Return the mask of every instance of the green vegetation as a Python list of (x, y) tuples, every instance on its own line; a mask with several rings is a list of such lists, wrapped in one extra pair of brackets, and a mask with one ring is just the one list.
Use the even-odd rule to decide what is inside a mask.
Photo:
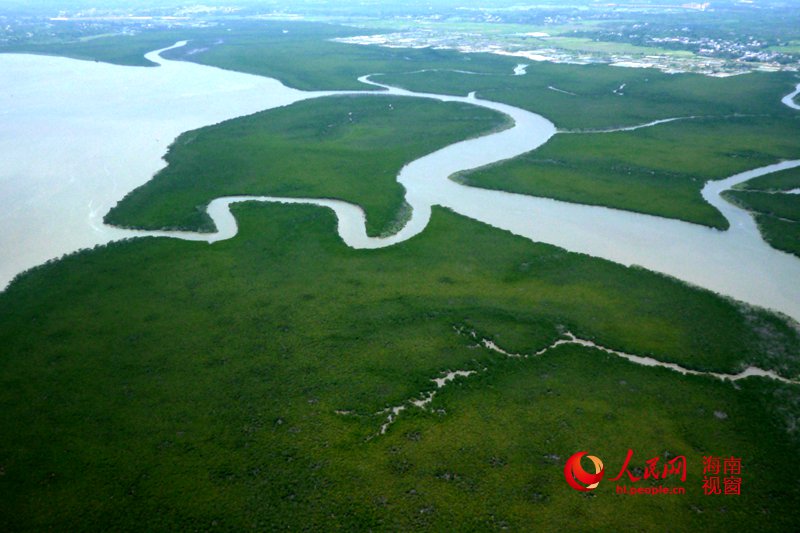
[(606, 206), (679, 219), (719, 228), (728, 226), (722, 215), (704, 201), (699, 193), (706, 181), (789, 158), (800, 157), (800, 151), (793, 140), (799, 121), (797, 114), (780, 103), (780, 98), (795, 84), (789, 75), (757, 74), (720, 79), (694, 75), (668, 75), (648, 69), (624, 69), (605, 66), (579, 66), (539, 63), (531, 64), (525, 77), (469, 76), (452, 72), (433, 72), (384, 76), (383, 81), (410, 89), (459, 94), (477, 89), (479, 96), (542, 113), (562, 128), (581, 131), (629, 126), (672, 117), (700, 117), (630, 132), (557, 137), (542, 148), (506, 163), (461, 177), (467, 184), (581, 203)]
[[(293, 87), (306, 90), (345, 90), (370, 88), (356, 80), (362, 75), (375, 73), (404, 72), (427, 69), (461, 69), (489, 73), (510, 73), (517, 62), (514, 58), (503, 58), (487, 54), (460, 54), (454, 51), (430, 49), (395, 49), (372, 46), (362, 46), (328, 41), (335, 37), (359, 35), (370, 31), (359, 28), (348, 28), (321, 24), (276, 22), (251, 32), (237, 31), (231, 34), (221, 34), (193, 40), (188, 48), (171, 51), (166, 56), (233, 70), (274, 77)], [(189, 55), (193, 49), (205, 49), (209, 50)]]
[[(33, 51), (130, 64), (142, 64), (141, 53), (189, 38), (189, 45), (167, 52), (167, 57), (273, 77), (299, 89), (372, 89), (356, 81), (361, 74), (386, 73), (380, 80), (414, 90), (463, 95), (475, 89), (480, 96), (542, 113), (562, 128), (581, 131), (634, 125), (671, 117), (703, 117), (634, 132), (585, 136), (571, 140), (560, 136), (540, 150), (491, 169), (479, 171), (464, 178), (468, 184), (594, 205), (599, 205), (674, 218), (725, 229), (727, 221), (699, 195), (705, 181), (800, 155), (794, 139), (800, 118), (779, 101), (796, 83), (790, 74), (753, 74), (722, 79), (696, 75), (670, 75), (648, 69), (627, 69), (598, 65), (530, 64), (526, 76), (509, 76), (517, 58), (429, 49), (415, 50), (331, 43), (332, 38), (370, 33), (368, 29), (314, 23), (273, 21), (222, 24), (218, 27), (146, 32), (133, 37), (123, 36), (48, 45), (26, 45)], [(212, 196), (192, 189), (178, 212), (161, 199), (135, 206), (124, 204), (108, 218), (113, 223), (148, 227), (167, 226), (210, 229), (201, 209)], [(376, 199), (374, 191), (364, 189), (358, 198), (371, 215), (369, 229), (373, 234), (389, 227), (397, 209), (398, 186), (389, 198)], [(289, 195), (341, 196), (341, 191), (315, 185)], [(231, 184), (226, 194), (267, 194), (266, 189), (237, 189)], [(452, 70), (478, 71), (482, 76), (459, 73)], [(204, 192), (219, 191), (213, 185)]]
[(737, 186), (737, 189), (753, 191), (788, 191), (796, 188), (800, 188), (800, 167), (797, 167), (758, 177), (747, 181)]
[[(538, 244), (437, 208), (425, 233), (398, 245), (378, 250), (350, 250), (337, 238), (333, 213), (316, 207), (247, 203), (234, 206), (240, 230), (236, 238), (211, 245), (155, 238), (124, 241), (54, 261), (19, 276), (0, 297), (0, 530), (377, 530), (604, 529), (797, 530), (800, 486), (787, 481), (787, 467), (800, 451), (798, 387), (758, 378), (732, 383), (635, 365), (598, 350), (565, 344), (537, 358), (512, 359), (474, 344), (483, 337), (509, 351), (531, 353), (548, 346), (568, 331), (602, 345), (700, 370), (735, 373), (752, 364), (790, 378), (800, 377), (800, 334), (794, 322), (652, 273)], [(451, 91), (481, 90), (518, 99), (581, 130), (702, 112), (716, 118), (678, 122), (629, 133), (558, 135), (542, 150), (463, 178), (482, 186), (501, 186), (588, 203), (604, 203), (722, 226), (719, 216), (696, 198), (701, 183), (795, 154), (796, 120), (775, 104), (783, 77), (750, 76), (721, 81), (638, 72), (623, 96), (608, 95), (628, 70), (536, 64), (525, 77), (433, 74), (425, 80), (470, 81)], [(335, 197), (364, 206), (372, 235), (388, 228), (402, 206), (402, 190), (394, 179), (402, 164), (442, 145), (503, 125), (503, 117), (475, 107), (403, 98), (353, 96), (308, 101), (186, 133), (169, 150), (167, 167), (150, 183), (132, 192), (108, 217), (122, 225), (210, 229), (202, 208), (211, 198), (230, 194)], [(354, 88), (354, 75), (470, 63), (487, 72), (507, 72), (513, 60), (432, 51), (386, 50), (313, 41), (314, 26), (275, 23), (216, 39), (225, 27), (198, 30), (185, 54), (209, 45), (211, 50), (182, 57), (281, 78), (300, 88)], [(687, 456), (687, 494), (661, 497), (616, 495), (611, 481), (629, 448), (637, 468), (653, 457)], [(708, 454), (743, 458), (742, 497), (703, 496), (701, 459)], [(572, 491), (562, 479), (565, 458), (584, 448), (601, 457), (609, 472), (597, 491), (587, 495)], [(431, 379), (456, 369), (476, 372), (441, 389), (426, 411), (406, 403), (435, 388)], [(115, 39), (103, 59), (122, 62), (141, 45), (140, 37)], [(408, 406), (382, 436), (389, 406)], [(547, 84), (591, 93), (578, 98), (546, 89)], [(746, 106), (760, 117), (721, 118)]]
[(362, 206), (366, 212), (368, 234), (375, 235), (391, 230), (404, 204), (404, 189), (395, 179), (404, 164), (447, 145), (502, 126), (507, 120), (503, 115), (474, 106), (421, 99), (377, 96), (340, 96), (303, 101), (287, 107), (263, 112), (183, 134), (174, 143), (166, 157), (169, 165), (146, 184), (127, 195), (106, 217), (106, 222), (123, 226), (153, 229), (172, 228), (213, 231), (213, 224), (205, 211), (206, 205), (216, 197), (241, 194), (344, 199)]
[[(754, 74), (723, 79), (694, 75), (669, 75), (649, 69), (622, 69), (602, 65), (582, 66), (542, 63), (530, 64), (526, 76), (508, 76), (515, 59), (481, 54), (459, 54), (436, 50), (413, 50), (339, 44), (324, 39), (365, 32), (361, 29), (305, 23), (299, 24), (273, 23), (224, 35), (203, 29), (187, 47), (169, 52), (168, 56), (241, 71), (277, 77), (288, 84), (303, 89), (364, 89), (355, 79), (365, 73), (388, 72), (381, 80), (415, 90), (461, 94), (476, 90), (483, 97), (543, 113), (561, 127), (582, 130), (633, 125), (670, 117), (699, 117), (703, 118), (639, 131), (568, 140), (557, 138), (544, 148), (503, 165), (466, 177), (468, 184), (594, 205), (600, 205), (674, 218), (718, 228), (728, 227), (724, 217), (702, 199), (700, 192), (705, 182), (782, 159), (800, 157), (797, 145), (792, 140), (799, 124), (797, 114), (780, 103), (780, 97), (795, 84), (790, 74)], [(378, 231), (388, 219), (384, 217), (378, 225), (370, 223), (370, 231)], [(482, 76), (456, 73), (447, 69), (481, 72)], [(203, 215), (195, 210), (191, 228)]]
[[(751, 168), (756, 168), (790, 156), (799, 157), (800, 152), (791, 132), (798, 126), (790, 122), (764, 118), (730, 118), (717, 120), (705, 119), (677, 121), (639, 130), (613, 133), (559, 134), (540, 149), (503, 163), (459, 176), (459, 180), (473, 186), (504, 190), (586, 204), (601, 205), (684, 220), (719, 228), (727, 228), (727, 220), (701, 197), (700, 192), (706, 181), (723, 178)], [(772, 139), (769, 143), (762, 142), (765, 137)]]
[(791, 194), (780, 194), (781, 191), (789, 191), (800, 187), (800, 168), (792, 168), (752, 179), (737, 186), (735, 190), (723, 193), (726, 199), (748, 210), (753, 214), (765, 240), (776, 248), (800, 256), (800, 196)]
[(122, 36), (42, 44), (21, 44), (0, 46), (0, 52), (23, 52), (48, 54), (127, 65), (153, 66), (141, 56), (147, 52), (169, 46), (180, 40), (189, 40), (188, 46), (165, 52), (165, 58), (185, 60), (222, 68), (277, 78), (288, 86), (306, 90), (370, 90), (374, 88), (356, 81), (359, 76), (372, 73), (401, 72), (439, 68), (464, 69), (488, 73), (510, 73), (518, 60), (489, 54), (463, 54), (453, 51), (426, 49), (409, 50), (345, 44), (329, 41), (334, 38), (359, 35), (369, 30), (327, 24), (290, 21), (228, 22), (209, 28), (184, 28), (173, 30), (151, 30), (132, 36)]
[(800, 224), (797, 222), (784, 220), (760, 214), (756, 214), (756, 221), (764, 239), (775, 248), (788, 252), (800, 257)]
[[(733, 190), (722, 193), (726, 199), (752, 212), (765, 240), (775, 248), (791, 253), (800, 257), (800, 195), (790, 194), (757, 192), (748, 190)], [(768, 184), (785, 184), (790, 180), (789, 175), (783, 174)]]
[(728, 222), (700, 196), (704, 182), (786, 159), (800, 157), (800, 149), (794, 139), (800, 120), (799, 115), (780, 103), (780, 98), (794, 84), (788, 76), (754, 74), (725, 79), (688, 75), (669, 75), (645, 69), (625, 69), (603, 66), (577, 66), (539, 63), (530, 65), (526, 77), (468, 76), (450, 72), (437, 72), (386, 76), (383, 81), (416, 90), (455, 93), (477, 90), (480, 96), (542, 113), (558, 125), (579, 132), (645, 123), (653, 120), (678, 117), (687, 119), (634, 131), (557, 136), (540, 149), (504, 163), (458, 177), (467, 184), (587, 204), (605, 206), (678, 219), (724, 229)]
[[(477, 76), (445, 71), (385, 75), (379, 81), (413, 90), (452, 94), (464, 94), (475, 90), (480, 97), (509, 104), (542, 114), (564, 129), (602, 129), (637, 125), (660, 119), (691, 116), (720, 117), (735, 115), (766, 115), (784, 119), (792, 118), (798, 114), (781, 103), (780, 99), (794, 88), (796, 82), (790, 73), (755, 73), (727, 78), (719, 78), (690, 74), (667, 74), (651, 69), (620, 68), (603, 65), (573, 65), (533, 62), (524, 76), (491, 75)], [(615, 93), (624, 82), (623, 94)], [(550, 87), (571, 93), (557, 92)]]
[[(795, 83), (789, 74), (756, 74), (719, 79), (695, 75), (668, 75), (654, 70), (538, 63), (530, 65), (526, 76), (509, 76), (517, 58), (433, 50), (392, 49), (330, 42), (331, 38), (366, 33), (364, 29), (312, 23), (268, 22), (235, 24), (235, 32), (226, 27), (147, 32), (133, 37), (102, 38), (36, 50), (127, 63), (149, 49), (166, 46), (180, 39), (190, 39), (188, 46), (167, 52), (168, 57), (273, 77), (300, 89), (370, 89), (357, 81), (358, 76), (376, 72), (389, 73), (380, 80), (415, 90), (459, 94), (475, 90), (483, 97), (543, 113), (560, 127), (581, 130), (627, 126), (670, 117), (704, 117), (633, 132), (557, 137), (542, 149), (493, 168), (462, 177), (472, 185), (670, 217), (724, 229), (726, 220), (702, 199), (699, 192), (706, 180), (723, 178), (734, 173), (800, 155), (794, 139), (799, 115), (780, 103), (780, 99)], [(147, 227), (163, 227), (168, 216), (176, 227), (210, 229), (202, 207), (217, 194), (271, 194), (343, 197), (354, 192), (323, 181), (323, 176), (303, 178), (304, 183), (291, 192), (289, 185), (266, 185), (261, 174), (255, 187), (253, 169), (220, 187), (222, 175), (229, 177), (235, 172), (215, 156), (224, 150), (213, 147), (199, 160), (200, 147), (189, 162), (172, 166), (181, 177), (163, 175), (151, 185), (151, 196), (138, 196), (141, 203), (133, 205), (129, 199), (110, 215), (109, 222)], [(374, 234), (390, 228), (401, 198), (400, 187), (380, 198), (367, 180), (346, 187), (362, 187), (353, 197), (369, 212), (369, 231)], [(165, 204), (160, 193), (167, 188), (200, 180), (201, 174), (208, 183), (186, 189), (179, 211), (172, 210), (177, 204)], [(394, 169), (388, 163), (401, 165), (409, 159), (389, 158), (376, 174), (373, 165), (360, 161), (362, 175), (394, 180)], [(267, 171), (300, 172), (266, 156), (257, 165)], [(480, 130), (456, 128), (442, 141)], [(481, 76), (456, 73), (452, 69), (482, 72)], [(302, 111), (302, 105), (283, 115)], [(187, 181), (185, 171), (197, 174)], [(242, 147), (229, 151), (235, 156)]]
[[(800, 119), (797, 113), (780, 103), (780, 98), (796, 84), (791, 74), (753, 74), (722, 79), (696, 75), (670, 75), (649, 69), (625, 69), (600, 65), (530, 64), (526, 76), (509, 75), (518, 58), (482, 54), (465, 54), (433, 49), (413, 50), (331, 43), (331, 38), (370, 33), (366, 29), (313, 23), (273, 21), (223, 24), (217, 27), (145, 32), (136, 36), (123, 36), (49, 45), (35, 45), (34, 51), (131, 64), (141, 64), (144, 51), (168, 45), (180, 39), (189, 39), (189, 45), (167, 52), (167, 57), (273, 77), (299, 89), (372, 89), (356, 81), (361, 74), (386, 73), (380, 80), (414, 90), (453, 94), (477, 91), (480, 96), (544, 114), (562, 128), (580, 131), (628, 126), (671, 117), (702, 117), (694, 120), (658, 126), (650, 130), (569, 139), (558, 137), (542, 149), (491, 169), (479, 171), (464, 178), (468, 184), (594, 205), (600, 205), (674, 218), (725, 229), (726, 220), (702, 199), (699, 192), (706, 181), (787, 158), (800, 158), (800, 150), (793, 141)], [(162, 226), (171, 206), (159, 206), (142, 196), (140, 206), (125, 204), (108, 219), (115, 223), (149, 227)], [(362, 204), (371, 214), (369, 229), (372, 233), (386, 230), (396, 212), (399, 187), (387, 198), (378, 199), (366, 187), (359, 199), (373, 196)], [(180, 227), (210, 229), (201, 209), (211, 197), (194, 190), (187, 193), (184, 219), (172, 221)], [(317, 185), (287, 195), (340, 196), (342, 192)], [(227, 193), (267, 194), (266, 190), (230, 188)], [(452, 71), (467, 70), (484, 74), (477, 76)]]
[[(590, 517), (612, 529), (653, 525), (666, 516), (676, 528), (733, 526), (787, 530), (797, 525), (794, 514), (781, 512), (800, 503), (797, 487), (784, 484), (785, 465), (799, 450), (788, 430), (798, 417), (795, 390), (757, 379), (735, 385), (636, 366), (592, 350), (567, 346), (533, 360), (508, 360), (496, 353), (470, 347), (474, 341), (452, 329), (465, 324), (513, 349), (545, 347), (563, 328), (606, 345), (696, 367), (732, 372), (751, 362), (793, 376), (800, 372), (800, 337), (787, 323), (767, 313), (745, 308), (661, 276), (537, 244), (437, 209), (425, 233), (401, 245), (374, 251), (351, 251), (337, 239), (333, 214), (313, 207), (247, 204), (236, 208), (241, 234), (214, 246), (163, 239), (135, 240), (77, 254), (25, 274), (0, 296), (0, 463), (0, 528), (40, 530), (286, 529), (464, 529), (556, 527), (576, 529)], [(591, 500), (571, 490), (563, 481), (563, 460), (587, 447), (602, 457), (610, 471), (619, 468), (627, 448), (636, 450), (635, 463), (668, 451), (688, 458), (687, 496), (657, 498), (616, 497), (612, 483), (604, 483)], [(701, 493), (701, 455), (709, 453), (744, 457), (743, 497), (706, 497)], [(430, 379), (447, 369), (472, 369), (479, 374), (441, 390), (429, 411), (414, 409), (401, 415), (386, 435), (372, 438), (387, 416), (375, 412), (433, 389)]]
[(773, 217), (795, 222), (800, 222), (800, 195), (790, 194), (777, 194), (747, 191), (738, 191), (734, 190), (726, 192), (726, 196), (743, 205), (748, 209), (757, 212)]
[(170, 46), (181, 39), (185, 39), (186, 30), (172, 32), (166, 31), (148, 32), (134, 36), (119, 35), (87, 40), (77, 39), (65, 42), (10, 44), (0, 45), (0, 52), (7, 53), (28, 53), (63, 56), (76, 59), (100, 61), (127, 66), (157, 66), (142, 56), (148, 52)]

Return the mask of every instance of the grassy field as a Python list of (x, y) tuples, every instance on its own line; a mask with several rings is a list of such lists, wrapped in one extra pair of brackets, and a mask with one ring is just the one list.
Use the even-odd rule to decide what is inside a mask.
[(168, 166), (146, 184), (128, 194), (106, 217), (106, 222), (123, 226), (153, 229), (172, 228), (213, 231), (213, 225), (204, 208), (215, 197), (242, 194), (343, 199), (360, 205), (366, 210), (368, 231), (372, 236), (389, 231), (396, 225), (404, 204), (404, 189), (395, 179), (404, 164), (447, 145), (505, 125), (507, 120), (503, 115), (471, 105), (381, 95), (377, 96), (341, 96), (310, 100), (185, 133), (174, 142), (167, 156)]
[[(646, 529), (669, 515), (670, 527), (711, 529), (734, 526), (780, 531), (797, 527), (795, 515), (784, 512), (800, 503), (797, 487), (784, 484), (785, 463), (797, 454), (797, 389), (755, 379), (736, 385), (639, 367), (586, 348), (564, 347), (532, 360), (508, 360), (454, 331), (454, 326), (473, 328), (510, 350), (533, 350), (548, 345), (565, 329), (609, 346), (699, 368), (734, 371), (751, 362), (793, 376), (800, 372), (798, 332), (776, 317), (732, 303), (657, 275), (533, 243), (437, 209), (428, 231), (406, 243), (378, 251), (350, 251), (337, 239), (333, 214), (313, 207), (247, 204), (236, 208), (242, 231), (237, 238), (213, 245), (151, 239), (125, 242), (78, 254), (27, 273), (0, 295), (0, 403), (0, 528), (5, 530), (328, 529), (488, 529), (581, 528), (585, 519), (617, 531), (635, 523)], [(635, 464), (666, 452), (686, 455), (690, 465), (685, 497), (618, 497), (609, 482), (589, 498), (569, 489), (563, 480), (563, 460), (583, 448), (601, 456), (611, 470), (619, 469), (627, 448), (636, 450)], [(702, 496), (700, 458), (708, 453), (744, 458), (743, 497)], [(448, 369), (476, 370), (478, 374), (442, 390), (428, 411), (417, 409), (402, 414), (386, 435), (374, 437), (387, 415), (376, 413), (434, 388), (430, 380)]]

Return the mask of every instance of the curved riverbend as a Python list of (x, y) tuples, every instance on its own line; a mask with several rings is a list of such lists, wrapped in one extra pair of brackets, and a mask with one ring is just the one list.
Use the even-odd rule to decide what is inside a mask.
[(791, 108), (798, 110), (800, 110), (800, 105), (795, 102), (795, 98), (800, 94), (800, 82), (796, 87), (794, 91), (782, 98), (781, 102)]
[[(731, 220), (731, 230), (723, 232), (679, 221), (601, 207), (581, 205), (465, 186), (449, 179), (454, 173), (501, 161), (535, 149), (557, 132), (554, 125), (542, 116), (514, 107), (469, 96), (454, 96), (418, 93), (386, 86), (364, 76), (360, 81), (384, 89), (380, 91), (305, 92), (288, 89), (275, 80), (159, 58), (160, 50), (146, 55), (162, 67), (145, 71), (159, 71), (164, 78), (191, 80), (217, 74), (229, 89), (232, 81), (249, 85), (244, 94), (261, 93), (268, 87), (276, 94), (258, 98), (249, 111), (238, 108), (237, 116), (305, 99), (329, 95), (362, 94), (372, 97), (386, 94), (467, 103), (502, 112), (514, 120), (512, 127), (482, 137), (456, 143), (405, 165), (397, 179), (406, 189), (406, 200), (413, 208), (411, 220), (396, 234), (383, 239), (366, 236), (363, 211), (358, 206), (335, 200), (241, 196), (217, 198), (207, 208), (218, 229), (216, 234), (199, 234), (188, 232), (125, 230), (102, 225), (95, 217), (92, 229), (102, 235), (91, 243), (75, 246), (63, 252), (123, 238), (137, 236), (161, 236), (211, 242), (235, 236), (237, 223), (230, 213), (230, 204), (250, 200), (290, 203), (309, 203), (333, 209), (338, 217), (338, 231), (345, 243), (356, 248), (375, 248), (395, 244), (421, 232), (428, 223), (432, 206), (439, 205), (466, 216), (525, 237), (627, 265), (636, 264), (750, 303), (772, 308), (800, 320), (800, 260), (771, 248), (762, 240), (749, 214), (719, 199), (720, 191), (742, 180), (800, 164), (798, 160), (756, 169), (709, 185), (703, 194)], [(161, 158), (166, 148), (162, 143), (154, 166), (152, 150), (144, 155), (151, 167), (146, 174), (136, 173), (138, 181), (113, 191), (116, 199), (146, 180), (164, 164)], [(99, 218), (110, 206), (101, 203), (91, 207)], [(199, 90), (196, 81), (180, 97), (190, 98)], [(61, 64), (75, 61), (62, 58), (48, 58)], [(125, 140), (125, 128), (114, 132)], [(50, 213), (50, 219), (60, 220), (59, 215)], [(136, 68), (105, 66), (117, 70)], [(190, 128), (182, 127), (171, 138)], [(126, 112), (121, 120), (133, 120)], [(92, 116), (90, 106), (82, 111)], [(218, 94), (206, 101), (217, 102)], [(132, 80), (140, 89), (143, 82)]]
[(133, 232), (137, 236), (166, 236), (214, 242), (235, 236), (238, 227), (229, 207), (236, 202), (259, 201), (292, 204), (312, 204), (332, 209), (338, 218), (338, 233), (346, 244), (354, 248), (379, 248), (403, 241), (421, 232), (429, 220), (432, 205), (441, 205), (469, 217), (528, 238), (629, 265), (637, 264), (734, 297), (749, 303), (775, 309), (800, 320), (800, 277), (800, 261), (790, 255), (773, 249), (765, 244), (750, 214), (726, 202), (719, 195), (728, 185), (780, 170), (800, 166), (800, 159), (756, 169), (707, 185), (702, 194), (731, 220), (731, 229), (723, 232), (679, 221), (599, 207), (580, 205), (468, 187), (453, 182), (445, 176), (415, 175), (404, 181), (407, 185), (428, 180), (424, 187), (417, 188), (406, 197), (414, 209), (412, 219), (399, 233), (386, 238), (369, 237), (366, 233), (364, 212), (360, 207), (339, 200), (243, 196), (219, 198), (211, 202), (207, 211), (219, 229), (215, 234), (198, 234), (179, 232)]
[(721, 193), (739, 184), (764, 175), (800, 166), (800, 160), (793, 160), (780, 163), (747, 171), (722, 180), (708, 182), (702, 190), (702, 194), (705, 200), (719, 210), (730, 223), (730, 229), (725, 233), (734, 234), (740, 239), (746, 241), (763, 241), (759, 230), (751, 214), (746, 210), (722, 198)]

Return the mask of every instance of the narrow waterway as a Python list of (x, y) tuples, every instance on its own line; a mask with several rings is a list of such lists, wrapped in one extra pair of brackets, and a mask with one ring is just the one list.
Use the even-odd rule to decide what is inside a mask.
[(800, 110), (800, 106), (795, 100), (798, 95), (800, 95), (800, 84), (797, 84), (795, 90), (787, 95), (781, 99), (782, 103), (793, 109)]

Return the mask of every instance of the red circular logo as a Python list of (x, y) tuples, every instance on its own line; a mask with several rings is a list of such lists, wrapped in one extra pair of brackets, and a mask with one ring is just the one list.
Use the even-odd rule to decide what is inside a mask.
[[(565, 478), (568, 484), (577, 491), (587, 492), (593, 490), (597, 487), (604, 474), (604, 467), (602, 461), (596, 456), (587, 455), (588, 452), (583, 451), (575, 454), (567, 460), (564, 471)], [(594, 466), (595, 473), (591, 474), (584, 469), (581, 463), (581, 459), (585, 456), (591, 460)]]

